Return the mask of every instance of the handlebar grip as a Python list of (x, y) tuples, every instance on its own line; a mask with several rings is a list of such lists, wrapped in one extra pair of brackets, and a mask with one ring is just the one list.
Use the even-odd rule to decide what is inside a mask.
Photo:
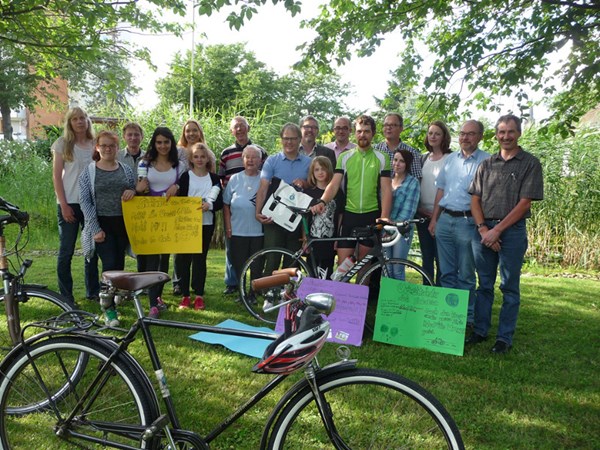
[(284, 274), (288, 274), (291, 277), (296, 277), (301, 269), (295, 268), (283, 268), (285, 269), (280, 269), (272, 271), (272, 275)]
[(279, 274), (273, 275), (252, 280), (251, 284), (254, 291), (258, 291), (269, 288), (273, 287), (280, 286), (287, 284), (290, 280), (290, 275), (286, 273), (281, 273)]

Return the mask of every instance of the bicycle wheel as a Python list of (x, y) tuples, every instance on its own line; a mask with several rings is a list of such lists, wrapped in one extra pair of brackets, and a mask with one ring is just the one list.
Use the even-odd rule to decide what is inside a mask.
[(92, 391), (84, 395), (112, 352), (105, 343), (96, 342), (91, 339), (71, 336), (59, 336), (35, 343), (27, 348), (29, 358), (24, 350), (3, 362), (0, 373), (0, 441), (3, 449), (51, 448), (55, 449), (90, 448), (105, 448), (116, 444), (127, 445), (137, 448), (151, 448), (157, 443), (143, 441), (140, 436), (146, 426), (158, 417), (158, 407), (148, 379), (131, 356), (124, 354), (114, 358)]
[(306, 385), (293, 397), (278, 417), (269, 440), (270, 449), (316, 449), (333, 448), (356, 449), (464, 449), (459, 431), (450, 415), (433, 395), (412, 381), (391, 373), (372, 369), (352, 369), (332, 374), (318, 381), (319, 389), (323, 392), (338, 435), (346, 446), (334, 446), (330, 441), (315, 403), (311, 389)]
[[(39, 286), (27, 285), (22, 285), (16, 295), (16, 300), (18, 304), (21, 327), (22, 329), (25, 324), (50, 318), (73, 309), (60, 294)], [(4, 353), (13, 346), (8, 330), (4, 302), (4, 289), (0, 290), (0, 324), (0, 350)], [(32, 330), (24, 336), (28, 337), (41, 330)]]
[(271, 267), (278, 269), (292, 267), (299, 268), (305, 276), (313, 276), (313, 273), (304, 259), (293, 252), (284, 248), (275, 247), (261, 250), (252, 255), (246, 262), (243, 267), (241, 277), (239, 277), (240, 285), (240, 298), (245, 307), (252, 316), (262, 321), (273, 324), (276, 324), (279, 309), (268, 313), (264, 313), (264, 307), (277, 303), (280, 299), (281, 290), (284, 286), (273, 288), (263, 291), (254, 292), (251, 287), (252, 280), (272, 274), (265, 272), (265, 267), (268, 260), (271, 259)]
[(396, 258), (393, 258), (386, 261), (386, 264), (382, 266), (379, 262), (377, 262), (367, 268), (360, 276), (358, 283), (363, 285), (368, 284), (372, 275), (377, 276), (377, 271), (381, 270), (381, 276), (390, 277), (392, 273), (400, 273), (404, 274), (404, 281), (414, 284), (432, 285), (433, 284), (431, 279), (421, 266), (409, 260)]

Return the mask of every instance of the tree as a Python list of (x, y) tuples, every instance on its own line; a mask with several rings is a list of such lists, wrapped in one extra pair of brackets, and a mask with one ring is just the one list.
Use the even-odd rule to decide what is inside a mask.
[[(254, 115), (260, 111), (280, 116), (282, 121), (290, 121), (297, 122), (302, 115), (311, 114), (328, 121), (346, 109), (339, 99), (347, 94), (349, 87), (341, 82), (337, 74), (320, 72), (310, 68), (301, 71), (295, 70), (281, 77), (256, 58), (255, 54), (245, 49), (245, 44), (197, 45), (195, 53), (195, 67), (193, 75), (194, 89), (194, 106), (198, 109), (230, 110), (233, 106), (242, 114)], [(189, 51), (184, 55), (178, 52), (171, 61), (169, 74), (157, 82), (156, 89), (163, 105), (178, 105), (189, 106), (190, 59), (191, 55)]]
[[(342, 64), (353, 56), (365, 56), (373, 53), (388, 33), (401, 33), (407, 43), (401, 59), (411, 65), (419, 54), (419, 43), (424, 44), (432, 58), (428, 65), (430, 73), (422, 78), (428, 95), (438, 99), (452, 96), (450, 86), (462, 86), (457, 94), (469, 95), (469, 101), (484, 109), (491, 106), (490, 95), (507, 95), (518, 99), (522, 113), (528, 106), (528, 89), (542, 93), (547, 98), (553, 97), (553, 119), (563, 134), (571, 129), (580, 116), (600, 102), (600, 2), (584, 0), (519, 0), (508, 2), (493, 0), (443, 0), (432, 2), (409, 0), (334, 0), (322, 6), (319, 16), (302, 24), (317, 31), (317, 38), (304, 45), (304, 64), (315, 61), (322, 66), (329, 66), (332, 61)], [(207, 14), (226, 5), (238, 5), (229, 17), (230, 26), (238, 28), (267, 0), (200, 0), (200, 12)], [(292, 0), (271, 0), (283, 4), (293, 14), (298, 13), (301, 2)]]
[[(123, 35), (130, 32), (153, 32), (164, 31), (179, 33), (182, 26), (157, 18), (156, 10), (167, 11), (183, 16), (186, 10), (186, 0), (148, 0), (142, 5), (135, 0), (90, 2), (63, 0), (15, 0), (0, 2), (0, 49), (9, 49), (12, 60), (17, 61), (20, 68), (3, 86), (12, 102), (1, 104), (3, 121), (10, 123), (10, 108), (30, 105), (36, 101), (32, 91), (36, 88), (29, 80), (32, 76), (50, 83), (58, 76), (85, 85), (84, 80), (101, 79), (104, 92), (121, 92), (127, 89), (130, 77), (114, 68), (125, 65), (126, 61), (136, 58), (150, 62), (148, 50), (141, 48), (136, 48), (123, 39)], [(97, 74), (107, 67), (114, 73), (98, 79)]]

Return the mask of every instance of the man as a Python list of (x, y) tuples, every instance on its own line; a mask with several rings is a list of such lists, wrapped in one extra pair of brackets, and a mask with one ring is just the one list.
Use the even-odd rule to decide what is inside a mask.
[(460, 151), (449, 154), (436, 180), (437, 191), (429, 231), (436, 241), (441, 277), (441, 285), (444, 287), (469, 290), (467, 325), (472, 328), (474, 321), (474, 308), (476, 281), (475, 266), (471, 241), (475, 230), (471, 209), (471, 197), (468, 190), (480, 163), (491, 156), (477, 148), (483, 136), (483, 124), (475, 120), (468, 120), (462, 125), (459, 135)]
[(401, 114), (397, 113), (389, 113), (384, 118), (383, 133), (386, 140), (376, 145), (375, 144), (375, 149), (385, 152), (391, 161), (393, 160), (393, 155), (397, 149), (404, 149), (410, 151), (413, 155), (413, 162), (411, 166), (410, 174), (419, 180), (422, 178), (421, 157), (420, 153), (417, 150), (401, 141), (400, 135), (403, 130), (403, 118)]
[(335, 120), (333, 129), (336, 139), (332, 142), (327, 144), (324, 146), (333, 150), (335, 154), (336, 160), (342, 152), (349, 150), (356, 147), (356, 144), (352, 143), (349, 141), (351, 129), (351, 120), (347, 117), (339, 117)]
[(132, 168), (135, 175), (135, 179), (137, 180), (138, 166), (138, 161), (143, 157), (144, 153), (141, 149), (140, 146), (143, 139), (143, 131), (139, 123), (127, 122), (122, 129), (123, 137), (127, 145), (118, 155), (118, 160)]
[(491, 324), (492, 305), (494, 300), (494, 286), (499, 265), (501, 278), (500, 289), (503, 294), (503, 302), (500, 312), (496, 341), (491, 351), (496, 354), (508, 353), (512, 345), (520, 303), (520, 275), (525, 253), (528, 245), (525, 221), (531, 215), (530, 208), (532, 201), (543, 199), (543, 180), (541, 164), (537, 158), (522, 149), (518, 144), (521, 133), (521, 120), (513, 115), (504, 115), (497, 120), (495, 131), (501, 150), (481, 164), (469, 189), (471, 196), (471, 211), (478, 231), (473, 235), (472, 245), (479, 282), (476, 294), (474, 331), (467, 340), (466, 344), (475, 344), (486, 341)]
[(317, 156), (325, 156), (329, 158), (332, 163), (332, 167), (336, 167), (336, 157), (334, 151), (327, 147), (316, 144), (316, 139), (319, 133), (319, 125), (317, 120), (312, 116), (308, 115), (303, 118), (300, 123), (301, 131), (302, 135), (301, 138), (300, 151), (311, 158), (311, 159)]
[[(273, 222), (272, 218), (263, 215), (262, 210), (266, 200), (269, 187), (274, 176), (290, 185), (303, 186), (306, 182), (311, 162), (311, 158), (301, 153), (299, 149), (301, 134), (300, 128), (292, 123), (288, 123), (283, 126), (280, 134), (283, 150), (279, 153), (269, 156), (262, 167), (261, 178), (256, 200), (256, 219), (264, 225), (264, 248), (281, 247), (294, 251), (300, 248), (302, 228), (298, 227), (293, 233), (287, 230)], [(270, 257), (266, 263), (265, 273), (270, 274), (280, 263), (276, 260)]]
[[(222, 151), (220, 158), (218, 174), (221, 178), (223, 190), (224, 190), (230, 178), (234, 174), (244, 170), (242, 155), (244, 149), (249, 145), (253, 145), (261, 151), (263, 163), (267, 157), (267, 153), (263, 148), (252, 143), (249, 137), (250, 126), (247, 120), (242, 116), (236, 116), (231, 120), (230, 127), (230, 131), (236, 142)], [(225, 241), (226, 257), (225, 283), (226, 287), (222, 294), (232, 294), (237, 293), (238, 287), (238, 279), (228, 256), (230, 241), (226, 236)]]
[[(337, 164), (333, 178), (327, 187), (321, 198), (320, 203), (313, 207), (313, 213), (322, 213), (325, 205), (333, 199), (342, 185), (346, 195), (346, 203), (342, 218), (341, 236), (350, 236), (352, 231), (356, 227), (371, 225), (375, 223), (378, 218), (389, 218), (392, 202), (392, 194), (390, 172), (390, 161), (384, 153), (373, 149), (371, 145), (376, 129), (375, 122), (371, 116), (363, 115), (355, 119), (355, 134), (358, 147), (341, 154)], [(355, 243), (339, 241), (337, 245), (338, 265), (354, 252)], [(364, 240), (359, 247), (359, 258), (363, 257), (374, 244), (369, 240)]]

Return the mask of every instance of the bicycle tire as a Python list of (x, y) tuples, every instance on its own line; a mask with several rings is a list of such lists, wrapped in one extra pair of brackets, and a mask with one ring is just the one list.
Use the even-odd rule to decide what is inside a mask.
[(276, 324), (279, 309), (266, 314), (263, 309), (266, 300), (272, 303), (279, 299), (278, 295), (283, 287), (279, 288), (273, 288), (263, 292), (253, 292), (251, 285), (252, 280), (272, 274), (270, 273), (265, 273), (265, 262), (267, 257), (272, 257), (280, 260), (277, 266), (278, 269), (290, 267), (297, 267), (303, 272), (304, 276), (314, 276), (312, 271), (305, 260), (298, 256), (298, 252), (293, 252), (284, 248), (274, 247), (275, 248), (262, 249), (250, 256), (243, 266), (242, 272), (239, 278), (240, 300), (249, 313), (255, 318), (261, 321), (271, 324)]
[[(44, 320), (58, 315), (64, 312), (73, 310), (73, 306), (69, 304), (62, 295), (49, 289), (40, 286), (24, 284), (20, 286), (19, 292), (15, 295), (15, 305), (18, 305), (21, 328), (28, 323)], [(0, 316), (0, 350), (4, 353), (12, 348), (14, 344), (11, 339), (5, 314), (4, 295), (5, 297), (4, 289), (0, 289), (0, 307), (3, 312)], [(25, 335), (25, 338), (29, 337), (37, 331), (32, 329), (30, 333)]]
[(401, 266), (405, 273), (405, 281), (413, 284), (434, 285), (430, 277), (419, 264), (406, 259), (392, 258), (386, 261), (384, 265), (383, 265), (378, 261), (367, 268), (360, 276), (357, 282), (357, 284), (365, 285), (369, 283), (369, 279), (377, 270), (381, 269), (382, 275), (386, 277), (390, 276), (389, 265), (396, 266)]
[(459, 430), (451, 416), (434, 396), (416, 383), (393, 373), (372, 369), (355, 368), (325, 376), (317, 382), (324, 395), (338, 434), (346, 446), (332, 444), (316, 406), (312, 391), (306, 383), (291, 399), (278, 417), (269, 438), (269, 449), (301, 449), (305, 450), (331, 448), (372, 449), (441, 449), (465, 449)]
[[(158, 417), (159, 413), (157, 402), (147, 377), (130, 355), (124, 353), (115, 357), (94, 392), (77, 411), (72, 410), (101, 368), (109, 358), (114, 347), (93, 339), (74, 336), (58, 336), (21, 347), (20, 351), (12, 354), (0, 365), (0, 443), (3, 450), (39, 448), (70, 449), (77, 447), (90, 448), (105, 448), (111, 446), (111, 442), (142, 448), (155, 448), (158, 444), (158, 437), (147, 442), (141, 439), (141, 432)], [(87, 359), (84, 370), (80, 371), (76, 381), (70, 380), (75, 367), (83, 358)], [(47, 395), (62, 390), (62, 395)], [(66, 420), (71, 413), (75, 414), (72, 420)]]

